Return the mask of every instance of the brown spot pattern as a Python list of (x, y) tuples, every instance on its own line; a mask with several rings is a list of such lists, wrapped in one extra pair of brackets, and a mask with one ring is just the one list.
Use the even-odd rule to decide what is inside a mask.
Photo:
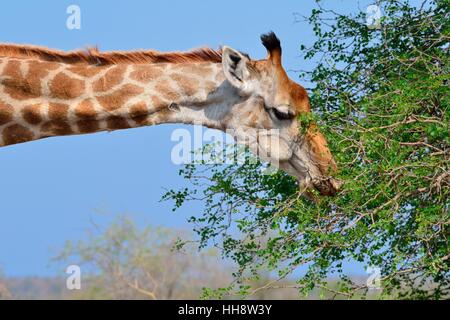
[(23, 119), (27, 122), (33, 125), (36, 125), (42, 122), (41, 107), (41, 105), (37, 104), (35, 105), (30, 105), (23, 108), (21, 112)]
[(0, 83), (4, 85), (4, 92), (14, 99), (19, 100), (25, 100), (39, 97), (41, 93), (39, 87), (30, 87), (29, 83), (28, 83), (21, 78), (17, 79), (5, 79)]
[(81, 119), (95, 119), (97, 115), (97, 112), (96, 112), (92, 102), (90, 99), (86, 99), (80, 103), (75, 107), (75, 115)]
[(138, 65), (134, 67), (134, 71), (130, 74), (130, 78), (137, 81), (144, 83), (148, 83), (153, 80), (154, 80), (159, 77), (162, 76), (163, 73), (161, 69), (153, 66)]
[(114, 130), (117, 129), (123, 129), (130, 128), (130, 126), (125, 118), (118, 116), (111, 116), (106, 120), (108, 129)]
[(56, 63), (45, 62), (33, 61), (28, 61), (28, 72), (25, 80), (30, 88), (34, 88), (33, 91), (37, 94), (41, 94), (41, 82), (44, 77), (47, 76), (50, 71), (57, 69), (59, 65)]
[(147, 105), (143, 102), (134, 105), (130, 107), (130, 116), (132, 120), (133, 120), (138, 124), (142, 124), (146, 122), (149, 112)]
[(52, 96), (57, 98), (64, 99), (72, 99), (80, 96), (84, 92), (85, 88), (84, 81), (76, 79), (72, 79), (63, 73), (58, 73), (52, 80), (49, 85)]
[(155, 85), (155, 89), (166, 99), (170, 101), (175, 101), (179, 99), (180, 97), (178, 93), (177, 93), (175, 89), (173, 89), (168, 80), (161, 80)]
[(47, 136), (63, 135), (67, 135), (73, 133), (71, 128), (69, 124), (67, 122), (63, 121), (55, 120), (51, 120), (53, 121), (48, 121), (44, 123), (41, 127), (41, 131)]
[(5, 76), (13, 78), (22, 78), (22, 76), (20, 72), (20, 62), (17, 60), (9, 60), (5, 67), (4, 66), (3, 75)]
[(68, 120), (68, 114), (69, 106), (65, 104), (55, 103), (51, 103), (49, 104), (48, 113), (49, 119), (53, 121), (60, 122), (67, 122)]
[(77, 121), (77, 126), (80, 133), (90, 133), (98, 131), (100, 128), (97, 120), (92, 120), (86, 119), (88, 120), (81, 120)]
[(3, 140), (6, 146), (7, 145), (21, 143), (33, 140), (34, 135), (32, 131), (25, 127), (16, 123), (5, 128), (2, 133), (3, 133)]
[(143, 89), (139, 87), (130, 84), (126, 84), (116, 91), (110, 94), (103, 96), (97, 96), (97, 100), (104, 109), (111, 111), (121, 108), (129, 99), (143, 92)]
[(153, 108), (158, 109), (160, 109), (168, 106), (168, 103), (164, 101), (157, 96), (152, 96), (151, 99), (152, 104)]
[(12, 106), (8, 104), (4, 103), (0, 100), (0, 125), (3, 125), (11, 121), (13, 117), (13, 112), (14, 110)]
[[(19, 100), (24, 100), (39, 97), (41, 94), (41, 87), (40, 83), (35, 76), (27, 77), (23, 77), (20, 71), (20, 67), (21, 63), (26, 63), (15, 60), (9, 60), (3, 71), (3, 75), (7, 77), (0, 82), (4, 87), (5, 92), (13, 98)], [(41, 74), (41, 73), (46, 72), (46, 67), (41, 67), (41, 65), (36, 66), (36, 71)], [(43, 65), (47, 66), (50, 63), (43, 63)]]
[(176, 82), (181, 89), (184, 94), (188, 96), (191, 96), (195, 94), (198, 90), (199, 85), (199, 81), (193, 78), (178, 74), (174, 74), (173, 76), (172, 74), (172, 79)]
[(103, 92), (107, 91), (111, 89), (115, 86), (121, 83), (123, 79), (123, 76), (126, 70), (126, 65), (118, 65), (107, 71), (104, 76), (103, 76), (97, 80), (93, 83), (93, 90), (96, 92)]

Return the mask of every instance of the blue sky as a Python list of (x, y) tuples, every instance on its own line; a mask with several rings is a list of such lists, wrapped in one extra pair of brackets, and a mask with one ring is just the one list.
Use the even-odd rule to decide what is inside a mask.
[[(128, 214), (141, 225), (148, 224), (188, 229), (186, 218), (202, 208), (192, 205), (176, 213), (171, 212), (171, 204), (158, 202), (165, 188), (175, 188), (187, 184), (178, 175), (179, 167), (171, 163), (170, 152), (175, 143), (170, 140), (171, 132), (180, 125), (159, 126), (79, 136), (52, 138), (0, 149), (0, 268), (8, 276), (56, 274), (61, 271), (49, 265), (50, 258), (58, 252), (67, 239), (80, 239), (93, 221), (103, 227), (117, 214)], [(205, 45), (215, 48), (221, 45), (228, 45), (246, 52), (254, 58), (264, 58), (265, 50), (260, 43), (259, 35), (273, 29), (282, 41), (284, 66), (287, 70), (311, 68), (311, 64), (300, 59), (299, 44), (313, 42), (312, 33), (308, 25), (294, 22), (294, 12), (308, 14), (314, 6), (314, 1), (216, 1), (120, 1), (21, 1), (17, 0), (2, 3), (0, 13), (0, 42), (26, 43), (67, 50), (96, 45), (103, 50), (157, 49), (163, 51), (184, 50)], [(66, 29), (66, 7), (76, 3), (81, 9), (81, 30)], [(345, 0), (333, 1), (333, 6), (342, 12), (355, 10), (358, 6), (356, 2)], [(359, 8), (365, 8), (369, 2), (360, 1)], [(302, 83), (294, 72), (289, 72), (291, 77)]]

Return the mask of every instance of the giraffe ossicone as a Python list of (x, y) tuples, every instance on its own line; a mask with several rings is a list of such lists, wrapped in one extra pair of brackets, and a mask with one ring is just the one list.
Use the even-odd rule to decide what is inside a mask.
[(187, 52), (174, 52), (164, 53), (155, 51), (109, 52), (99, 52), (96, 48), (85, 51), (64, 52), (40, 47), (4, 44), (0, 46), (0, 147), (30, 141), (47, 137), (90, 133), (168, 123), (200, 124), (210, 128), (231, 132), (237, 141), (243, 141), (260, 157), (296, 177), (302, 189), (314, 188), (324, 195), (335, 195), (341, 184), (331, 176), (337, 169), (325, 139), (314, 124), (301, 130), (297, 115), (311, 112), (307, 91), (302, 86), (289, 79), (281, 63), (281, 47), (279, 39), (271, 32), (260, 37), (268, 53), (267, 59), (253, 60), (248, 55), (228, 47), (217, 50), (205, 48)]

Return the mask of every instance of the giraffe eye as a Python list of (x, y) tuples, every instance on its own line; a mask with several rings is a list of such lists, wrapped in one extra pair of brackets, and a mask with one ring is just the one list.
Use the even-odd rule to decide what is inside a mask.
[(290, 120), (294, 118), (295, 116), (293, 112), (289, 110), (285, 111), (284, 110), (282, 111), (276, 108), (271, 108), (271, 112), (272, 111), (274, 116), (279, 120)]

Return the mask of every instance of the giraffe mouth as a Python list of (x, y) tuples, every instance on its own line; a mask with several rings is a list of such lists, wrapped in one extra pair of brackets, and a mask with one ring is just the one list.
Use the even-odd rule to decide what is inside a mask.
[(300, 190), (303, 190), (313, 188), (318, 191), (320, 195), (325, 196), (333, 196), (338, 193), (342, 186), (343, 182), (330, 176), (325, 176), (318, 174), (317, 170), (309, 170), (300, 163), (296, 161), (289, 161), (283, 166), (285, 171), (296, 178)]
[(317, 178), (312, 180), (312, 184), (317, 191), (322, 195), (329, 196), (334, 196), (341, 188), (343, 184), (343, 182), (339, 180), (332, 177), (320, 177), (322, 178)]

